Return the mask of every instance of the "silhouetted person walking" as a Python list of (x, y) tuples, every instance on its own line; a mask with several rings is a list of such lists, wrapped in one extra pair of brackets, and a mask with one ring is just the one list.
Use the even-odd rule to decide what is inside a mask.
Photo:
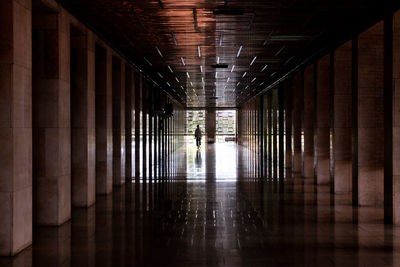
[(201, 139), (202, 135), (201, 128), (200, 130), (199, 125), (197, 125), (197, 127), (195, 131), (196, 145), (199, 148), (201, 144)]

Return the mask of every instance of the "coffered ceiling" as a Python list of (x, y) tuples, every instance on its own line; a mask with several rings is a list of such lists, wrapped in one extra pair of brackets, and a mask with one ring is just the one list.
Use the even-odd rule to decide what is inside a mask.
[(318, 50), (347, 38), (350, 33), (358, 30), (382, 17), (385, 10), (393, 10), (395, 5), (390, 1), (341, 0), (337, 1), (309, 0), (263, 0), (241, 1), (227, 0), (223, 1), (211, 0), (141, 0), (62, 0), (61, 3), (75, 15), (104, 37), (116, 48), (122, 52), (146, 73), (158, 85), (162, 87), (184, 105), (188, 107), (204, 107), (208, 106), (227, 107), (237, 107), (265, 88)]

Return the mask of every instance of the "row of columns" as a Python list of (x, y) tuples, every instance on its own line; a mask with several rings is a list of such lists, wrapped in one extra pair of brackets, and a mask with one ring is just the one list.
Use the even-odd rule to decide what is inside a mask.
[[(285, 168), (288, 174), (313, 179), (315, 184), (329, 186), (331, 193), (349, 195), (353, 205), (380, 207), (385, 210), (385, 223), (400, 223), (400, 190), (399, 185), (400, 131), (398, 85), (400, 65), (398, 48), (400, 44), (400, 12), (393, 15), (387, 15), (384, 20), (376, 24), (344, 44), (305, 67), (279, 87), (269, 91), (260, 98), (263, 103), (263, 119), (263, 160), (267, 166), (263, 169), (264, 176), (273, 177), (276, 172), (281, 179), (285, 176), (278, 171)], [(250, 108), (252, 104), (248, 103), (242, 110)]]
[(263, 167), (263, 163), (260, 159), (260, 153), (262, 153), (261, 146), (262, 138), (260, 138), (261, 131), (259, 129), (262, 127), (261, 120), (259, 119), (262, 106), (261, 105), (262, 101), (258, 99), (254, 99), (245, 107), (238, 109), (237, 118), (237, 131), (238, 143), (248, 148), (244, 157), (246, 159), (245, 162), (239, 161), (238, 164), (240, 169), (247, 168), (243, 173), (247, 173), (248, 177), (252, 177), (254, 179), (259, 176)]
[[(153, 110), (162, 108), (164, 104), (171, 102), (170, 97), (152, 88), (128, 62), (56, 3), (50, 0), (33, 7), (31, 1), (8, 0), (0, 2), (0, 194), (0, 256), (14, 255), (32, 243), (32, 223), (47, 226), (58, 226), (71, 219), (71, 207), (89, 207), (95, 203), (96, 194), (110, 194), (115, 186), (120, 186), (134, 177), (137, 183), (151, 175), (165, 176), (169, 153), (184, 142), (176, 134), (178, 128), (183, 128), (183, 113), (179, 112), (179, 118), (155, 115)], [(182, 108), (174, 102), (175, 109)]]

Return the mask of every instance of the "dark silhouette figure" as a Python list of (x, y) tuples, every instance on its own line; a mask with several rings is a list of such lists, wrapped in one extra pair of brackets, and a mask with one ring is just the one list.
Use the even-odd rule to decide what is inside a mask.
[(199, 125), (197, 125), (197, 127), (195, 131), (196, 144), (197, 148), (199, 148), (201, 144), (201, 139), (202, 135), (201, 128), (200, 130)]

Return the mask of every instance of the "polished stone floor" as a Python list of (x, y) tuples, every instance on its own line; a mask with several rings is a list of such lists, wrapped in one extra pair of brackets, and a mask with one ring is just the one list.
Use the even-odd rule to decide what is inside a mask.
[(96, 204), (88, 209), (73, 209), (71, 221), (58, 228), (34, 227), (34, 245), (13, 258), (0, 258), (0, 266), (235, 266), (400, 266), (400, 227), (383, 225), (381, 209), (350, 207), (348, 196), (331, 195), (327, 187), (313, 185), (312, 181), (287, 175), (285, 179), (272, 178), (261, 181), (257, 176), (257, 158), (253, 153), (234, 144), (215, 144), (198, 151), (192, 147), (181, 149), (169, 164), (170, 178), (159, 179), (154, 176), (145, 183), (128, 183), (120, 188), (114, 188), (113, 194), (108, 196), (98, 196)]

